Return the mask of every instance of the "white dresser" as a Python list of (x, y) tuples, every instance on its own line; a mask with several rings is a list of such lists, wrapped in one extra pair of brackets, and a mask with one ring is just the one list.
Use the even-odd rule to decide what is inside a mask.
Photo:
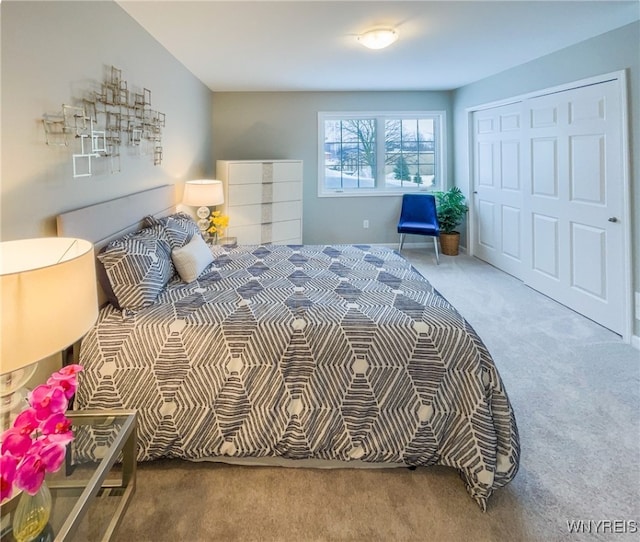
[(229, 216), (229, 225), (224, 235), (237, 238), (237, 244), (302, 244), (302, 187), (303, 163), (299, 160), (217, 160), (216, 165), (216, 178), (224, 183), (225, 201), (222, 207), (224, 213)]

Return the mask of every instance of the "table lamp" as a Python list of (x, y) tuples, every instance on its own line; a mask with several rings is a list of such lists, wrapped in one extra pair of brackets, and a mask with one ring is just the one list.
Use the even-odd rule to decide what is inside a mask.
[(185, 188), (182, 203), (185, 205), (199, 207), (196, 213), (199, 219), (198, 226), (205, 237), (207, 231), (210, 226), (209, 220), (210, 212), (209, 207), (219, 205), (224, 203), (224, 195), (222, 182), (218, 180), (194, 180), (185, 182)]
[(0, 414), (3, 428), (9, 427), (16, 415), (27, 406), (22, 388), (32, 376), (39, 361), (61, 351), (81, 338), (90, 328), (97, 318), (98, 310), (94, 252), (92, 243), (82, 239), (52, 237), (0, 242), (0, 318)]

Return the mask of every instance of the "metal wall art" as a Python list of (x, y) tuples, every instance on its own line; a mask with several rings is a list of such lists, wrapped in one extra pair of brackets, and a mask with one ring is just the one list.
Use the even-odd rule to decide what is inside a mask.
[(151, 108), (151, 91), (145, 88), (140, 92), (129, 90), (127, 81), (123, 80), (121, 70), (111, 66), (109, 76), (100, 85), (100, 89), (89, 93), (87, 97), (82, 98), (81, 105), (74, 106), (63, 104), (60, 113), (43, 115), (43, 122), (46, 144), (53, 146), (74, 146), (79, 152), (73, 153), (73, 177), (84, 177), (92, 175), (92, 158), (108, 158), (111, 173), (120, 172), (120, 150), (123, 145), (138, 149), (139, 152), (153, 154), (153, 165), (160, 165), (163, 156), (162, 137), (162, 129), (165, 125), (165, 114)]

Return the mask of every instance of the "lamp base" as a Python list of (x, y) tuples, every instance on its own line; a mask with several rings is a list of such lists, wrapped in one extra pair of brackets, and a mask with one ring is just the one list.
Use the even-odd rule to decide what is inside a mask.
[(209, 207), (203, 206), (197, 209), (196, 213), (199, 218), (197, 224), (204, 238), (207, 239), (208, 235), (207, 231), (210, 226), (210, 222), (209, 217), (211, 213)]

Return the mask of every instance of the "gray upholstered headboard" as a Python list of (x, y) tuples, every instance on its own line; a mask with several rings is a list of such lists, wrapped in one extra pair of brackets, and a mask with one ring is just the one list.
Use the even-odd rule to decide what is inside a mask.
[[(141, 228), (143, 217), (150, 215), (160, 217), (169, 215), (175, 211), (175, 188), (171, 185), (161, 186), (63, 213), (57, 216), (57, 236), (82, 238), (92, 242), (96, 253), (111, 241), (125, 234)], [(98, 294), (100, 305), (106, 303), (106, 296), (98, 284)]]
[(63, 213), (57, 216), (57, 230), (58, 236), (82, 238), (91, 241), (98, 251), (110, 241), (130, 232), (140, 228), (144, 217), (150, 215), (159, 217), (168, 215), (175, 211), (175, 191), (172, 185), (161, 186)]

